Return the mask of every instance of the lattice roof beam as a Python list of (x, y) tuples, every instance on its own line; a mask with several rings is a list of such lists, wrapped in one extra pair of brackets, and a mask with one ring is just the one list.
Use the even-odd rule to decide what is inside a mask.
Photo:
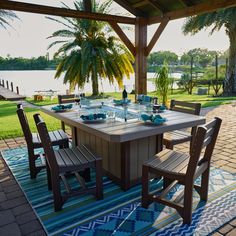
[(189, 0), (179, 0), (179, 2), (185, 7), (189, 7), (187, 6), (195, 5)]
[(151, 0), (147, 0), (150, 4), (162, 13), (163, 13), (167, 10), (159, 3), (157, 2), (159, 1)]
[(127, 1), (123, 0), (113, 0), (116, 2), (121, 6), (131, 13), (136, 16), (144, 17), (147, 15), (142, 11), (140, 10), (135, 8), (134, 6)]

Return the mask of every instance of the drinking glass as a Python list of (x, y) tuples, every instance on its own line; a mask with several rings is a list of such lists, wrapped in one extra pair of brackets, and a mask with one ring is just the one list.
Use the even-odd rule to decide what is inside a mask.
[(142, 94), (136, 94), (136, 100), (138, 104), (138, 118), (140, 121), (141, 117), (141, 106), (142, 98)]
[(112, 121), (115, 121), (116, 114), (114, 110), (108, 110), (106, 114), (108, 119)]

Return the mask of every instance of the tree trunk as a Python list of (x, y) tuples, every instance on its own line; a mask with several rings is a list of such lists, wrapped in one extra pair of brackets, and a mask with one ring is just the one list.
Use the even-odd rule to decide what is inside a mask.
[(92, 95), (98, 95), (99, 94), (98, 83), (98, 77), (96, 73), (92, 73), (91, 77), (92, 79)]
[(224, 89), (223, 94), (228, 96), (234, 93), (236, 93), (236, 27), (234, 30), (230, 30), (229, 28), (229, 33), (228, 33), (230, 41), (229, 54), (229, 63), (228, 68), (227, 75), (224, 82)]

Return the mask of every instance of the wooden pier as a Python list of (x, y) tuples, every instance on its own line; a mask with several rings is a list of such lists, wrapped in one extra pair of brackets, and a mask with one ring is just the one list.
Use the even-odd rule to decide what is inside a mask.
[(25, 96), (23, 96), (19, 94), (19, 89), (17, 85), (16, 90), (16, 92), (14, 92), (14, 87), (12, 82), (10, 83), (10, 87), (8, 81), (6, 81), (6, 88), (5, 86), (5, 82), (4, 80), (0, 80), (0, 98), (5, 100), (14, 101), (23, 100), (27, 97)]

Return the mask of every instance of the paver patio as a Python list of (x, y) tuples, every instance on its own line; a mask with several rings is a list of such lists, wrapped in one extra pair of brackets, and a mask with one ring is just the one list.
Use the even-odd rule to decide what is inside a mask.
[[(32, 208), (28, 203), (24, 195), (8, 168), (3, 159), (0, 159), (0, 235), (2, 236), (9, 235), (7, 236), (15, 235), (13, 236), (22, 235), (46, 235)], [(223, 122), (212, 159), (212, 165), (223, 169), (232, 173), (236, 173), (236, 102), (235, 104), (223, 105), (218, 107), (207, 109), (202, 109), (202, 115), (206, 114), (207, 120), (209, 120), (217, 116), (222, 118)], [(236, 218), (220, 228), (217, 232), (212, 235), (216, 236), (223, 235), (232, 236), (236, 235)], [(0, 150), (22, 146), (25, 146), (24, 138), (15, 138), (4, 140), (0, 140)], [(177, 149), (188, 152), (189, 147), (188, 144), (176, 146)]]

